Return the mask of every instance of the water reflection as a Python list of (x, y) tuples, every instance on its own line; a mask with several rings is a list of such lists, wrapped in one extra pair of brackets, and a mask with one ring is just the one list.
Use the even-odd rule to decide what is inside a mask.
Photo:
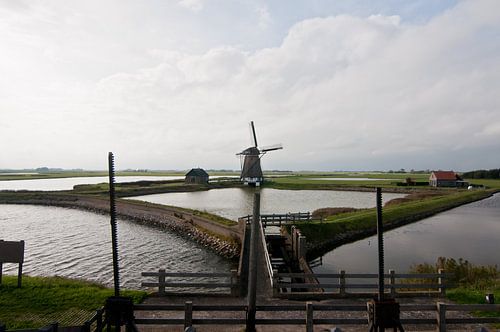
[[(103, 176), (98, 177), (84, 177), (62, 178), (44, 179), (22, 180), (12, 180), (0, 181), (0, 190), (38, 190), (42, 191), (61, 190), (72, 190), (74, 185), (83, 184), (89, 184), (108, 183), (110, 178)], [(115, 179), (117, 183), (124, 182), (147, 181), (177, 180), (180, 179), (184, 179), (184, 176), (117, 176)]]
[[(464, 258), (475, 264), (481, 264), (500, 265), (500, 204), (500, 194), (496, 194), (492, 197), (456, 208), (412, 224), (384, 233), (385, 255), (385, 264), (386, 270), (393, 269), (397, 272), (406, 272), (412, 264), (426, 263), (434, 264), (439, 256), (458, 258)], [(323, 265), (313, 270), (319, 273), (335, 273), (342, 269), (353, 273), (376, 272), (378, 264), (377, 247), (377, 240), (374, 236), (366, 239), (342, 246), (323, 256)]]
[[(306, 212), (326, 207), (342, 207), (369, 208), (375, 206), (375, 193), (367, 192), (318, 190), (280, 190), (268, 188), (261, 188), (261, 213), (273, 213)], [(215, 189), (207, 191), (182, 193), (169, 193), (139, 196), (131, 198), (155, 203), (202, 210), (235, 220), (242, 216), (252, 213), (254, 188), (228, 188), (226, 189)], [(391, 199), (406, 196), (402, 194), (384, 193), (383, 198), (384, 203)]]
[[(25, 240), (26, 244), (23, 272), (32, 275), (57, 275), (74, 278), (82, 278), (112, 286), (112, 262), (109, 217), (76, 210), (50, 207), (18, 205), (0, 205), (0, 239), (11, 241)], [(173, 271), (208, 272), (227, 272), (230, 268), (229, 262), (193, 242), (176, 235), (153, 228), (137, 224), (124, 220), (119, 220), (118, 224), (121, 277), (121, 284), (127, 288), (140, 288), (140, 272), (145, 271), (153, 271), (163, 268)], [(4, 264), (4, 271), (11, 274), (17, 273), (17, 264)]]

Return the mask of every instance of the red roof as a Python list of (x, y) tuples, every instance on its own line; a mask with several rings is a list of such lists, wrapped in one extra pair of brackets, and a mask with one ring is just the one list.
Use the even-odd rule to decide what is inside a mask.
[(435, 176), (437, 180), (457, 180), (457, 176), (456, 176), (455, 172), (451, 171), (435, 171), (433, 172), (432, 172)]

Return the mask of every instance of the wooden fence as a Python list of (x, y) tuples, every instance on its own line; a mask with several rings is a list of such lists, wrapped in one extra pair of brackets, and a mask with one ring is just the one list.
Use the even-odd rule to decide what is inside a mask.
[[(368, 325), (367, 315), (365, 315), (367, 309), (366, 305), (344, 305), (314, 304), (310, 302), (300, 305), (256, 305), (257, 314), (256, 325), (295, 325), (304, 326), (306, 332), (312, 332), (315, 325)], [(403, 326), (408, 325), (435, 325), (438, 332), (445, 332), (449, 325), (486, 324), (500, 324), (500, 304), (481, 304), (465, 305), (447, 304), (438, 302), (437, 304), (423, 305), (400, 305), (400, 310), (403, 316), (400, 320)], [(184, 305), (151, 305), (141, 304), (133, 306), (135, 314), (141, 311), (156, 312), (178, 312), (177, 317), (165, 318), (135, 318), (134, 323), (138, 325), (183, 325), (184, 327), (202, 325), (246, 325), (247, 305), (197, 305), (188, 300)], [(102, 332), (105, 325), (104, 313), (103, 309), (99, 309), (90, 320), (81, 327), (80, 332)], [(471, 311), (489, 311), (499, 313), (494, 317), (475, 317), (471, 318), (461, 317), (449, 317), (449, 312), (469, 312)], [(57, 322), (40, 329), (15, 330), (11, 332), (33, 332), (42, 331), (49, 332), (64, 331), (68, 328), (58, 327)], [(208, 318), (195, 317), (200, 313), (209, 313)], [(0, 332), (7, 332), (5, 325), (0, 324)], [(411, 312), (418, 312), (418, 318), (411, 318)], [(347, 312), (351, 318), (338, 317)], [(427, 317), (423, 317), (423, 312), (428, 312)], [(239, 313), (239, 317), (234, 317), (235, 313)], [(227, 317), (218, 317), (222, 314)], [(70, 330), (75, 331), (74, 327)]]
[[(292, 224), (296, 222), (311, 221), (312, 217), (310, 212), (301, 213), (303, 212), (299, 212), (297, 213), (275, 214), (261, 214), (260, 217), (261, 221), (264, 226), (279, 226), (287, 224)], [(253, 215), (248, 215), (239, 218), (239, 220), (245, 220), (248, 225), (251, 222)]]
[[(363, 318), (353, 318), (333, 317), (335, 312), (352, 312), (351, 316), (359, 316), (368, 309), (365, 305), (333, 305), (315, 304), (308, 302), (303, 305), (266, 305), (256, 306), (257, 312), (256, 325), (304, 325), (307, 332), (313, 331), (314, 325), (368, 325), (367, 315)], [(190, 300), (183, 305), (134, 305), (134, 311), (160, 311), (181, 312), (185, 315), (178, 315), (174, 318), (136, 318), (135, 323), (139, 325), (183, 325), (184, 327), (202, 325), (245, 325), (247, 305), (195, 305)], [(400, 310), (407, 317), (412, 315), (407, 312), (419, 312), (419, 318), (400, 318), (403, 325), (435, 325), (439, 332), (446, 331), (446, 326), (450, 324), (475, 324), (500, 323), (500, 305), (490, 304), (466, 305), (455, 305), (439, 303), (435, 305), (401, 305)], [(473, 310), (486, 311), (495, 311), (499, 313), (498, 317), (478, 318), (447, 318), (447, 313), (454, 311), (468, 312)], [(229, 315), (235, 316), (235, 312), (241, 313), (240, 317), (214, 317), (221, 315), (216, 313), (234, 313)], [(207, 318), (194, 318), (196, 312), (209, 313)], [(427, 318), (422, 318), (422, 312), (436, 312), (429, 314)], [(264, 318), (260, 313), (267, 313)], [(290, 315), (296, 318), (285, 318)]]
[[(355, 297), (360, 298), (373, 297), (378, 289), (378, 283), (347, 283), (347, 279), (378, 279), (378, 274), (347, 274), (344, 270), (337, 274), (318, 274), (296, 273), (278, 273), (274, 272), (273, 277), (274, 297), (293, 299), (307, 299), (340, 298)], [(446, 288), (445, 279), (450, 276), (441, 270), (437, 273), (429, 274), (398, 274), (393, 270), (389, 270), (389, 273), (384, 275), (387, 281), (384, 286), (386, 291), (392, 297), (437, 296), (444, 296)], [(311, 280), (320, 280), (323, 279), (336, 279), (336, 283), (328, 282), (311, 282)], [(411, 282), (411, 280), (423, 280), (431, 280), (425, 283), (419, 282)], [(354, 292), (348, 292), (348, 290), (362, 290)], [(324, 291), (327, 289), (333, 289), (337, 291)], [(373, 290), (367, 293), (366, 289)]]
[[(199, 273), (177, 272), (167, 272), (163, 269), (161, 269), (157, 272), (142, 272), (142, 277), (154, 277), (158, 278), (158, 282), (142, 282), (142, 287), (157, 287), (159, 296), (167, 294), (167, 287), (170, 293), (183, 293), (196, 291), (196, 293), (204, 292), (212, 294), (216, 293), (227, 294), (227, 291), (222, 293), (219, 289), (224, 289), (229, 290), (229, 294), (233, 296), (239, 296), (239, 280), (237, 270), (233, 270), (229, 273)], [(186, 279), (197, 279), (199, 280), (185, 282)], [(208, 279), (209, 280), (199, 281), (200, 278)]]

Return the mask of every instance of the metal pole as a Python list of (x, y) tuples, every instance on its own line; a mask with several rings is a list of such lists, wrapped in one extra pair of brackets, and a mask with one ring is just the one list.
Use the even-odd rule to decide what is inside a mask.
[(377, 186), (376, 191), (377, 228), (378, 248), (378, 263), (379, 261), (378, 268), (378, 300), (382, 302), (384, 295), (384, 255), (383, 232), (382, 207), (382, 199), (381, 188)]
[(117, 229), (116, 216), (115, 191), (115, 183), (114, 160), (113, 152), (109, 152), (108, 156), (109, 178), (109, 189), (110, 211), (110, 216), (112, 243), (113, 272), (114, 278), (114, 292), (115, 296), (119, 296), (120, 291), (119, 288), (119, 277), (118, 254)]
[(256, 296), (257, 274), (257, 247), (259, 239), (259, 235), (260, 211), (260, 193), (256, 192), (254, 195), (253, 218), (252, 217), (250, 245), (249, 266), (248, 289), (248, 303), (246, 327), (246, 332), (255, 332), (256, 304)]

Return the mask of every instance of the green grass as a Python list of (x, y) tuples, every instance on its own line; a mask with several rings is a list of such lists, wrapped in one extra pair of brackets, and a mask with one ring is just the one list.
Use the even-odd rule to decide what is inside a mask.
[[(21, 289), (17, 287), (17, 276), (4, 276), (3, 282), (0, 286), (0, 322), (6, 324), (7, 329), (38, 328), (55, 321), (59, 322), (61, 326), (79, 325), (89, 318), (99, 308), (103, 306), (106, 298), (115, 294), (113, 290), (94, 283), (57, 277), (32, 277), (24, 275)], [(133, 297), (134, 303), (139, 303), (147, 296), (145, 291), (123, 291), (121, 295)]]
[[(446, 280), (451, 286), (446, 293), (447, 298), (459, 304), (486, 304), (485, 294), (493, 293), (497, 300), (500, 296), (500, 271), (497, 265), (480, 266), (475, 265), (461, 258), (457, 260), (451, 258), (439, 257), (435, 265), (426, 263), (414, 265), (410, 269), (410, 273), (437, 273), (438, 269), (444, 269), (445, 272), (451, 274), (451, 277)], [(472, 313), (479, 317), (499, 317), (499, 312), (485, 312), (477, 311)]]
[[(492, 190), (478, 190), (472, 191), (447, 192), (448, 194), (440, 196), (433, 196), (408, 202), (395, 205), (389, 205), (383, 209), (383, 218), (384, 224), (393, 227), (399, 224), (403, 224), (421, 219), (427, 216), (470, 202), (487, 197), (494, 191)], [(297, 226), (310, 242), (313, 244), (331, 240), (335, 236), (350, 231), (358, 231), (374, 229), (376, 224), (376, 212), (375, 208), (340, 214), (328, 218), (322, 222), (318, 221), (297, 224)]]

